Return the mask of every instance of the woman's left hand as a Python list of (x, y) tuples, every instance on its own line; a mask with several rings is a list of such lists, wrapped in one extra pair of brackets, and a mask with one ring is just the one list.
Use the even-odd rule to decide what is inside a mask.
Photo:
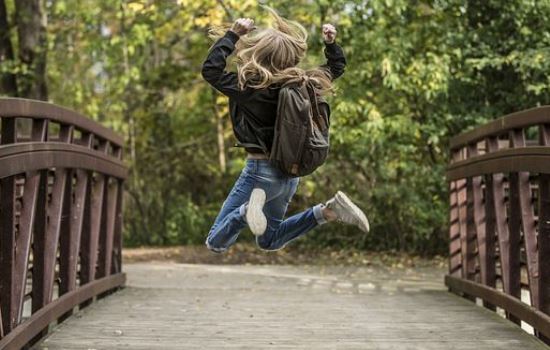
[(238, 18), (234, 23), (231, 29), (233, 32), (240, 36), (245, 35), (251, 31), (255, 29), (254, 22), (254, 20), (249, 18)]

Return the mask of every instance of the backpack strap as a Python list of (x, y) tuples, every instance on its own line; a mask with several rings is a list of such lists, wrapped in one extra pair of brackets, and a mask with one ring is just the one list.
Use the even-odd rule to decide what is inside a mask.
[(306, 87), (312, 107), (313, 112), (314, 116), (313, 116), (321, 125), (322, 130), (326, 130), (328, 127), (328, 125), (326, 125), (325, 121), (321, 116), (320, 110), (319, 109), (319, 105), (316, 92), (315, 89), (316, 89), (312, 81), (308, 80), (306, 83)]

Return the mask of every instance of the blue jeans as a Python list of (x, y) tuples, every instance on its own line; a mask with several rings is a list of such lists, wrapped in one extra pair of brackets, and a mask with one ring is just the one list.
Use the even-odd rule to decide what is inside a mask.
[(326, 222), (321, 211), (324, 205), (320, 204), (283, 220), (289, 203), (296, 191), (300, 179), (286, 176), (279, 170), (271, 165), (268, 160), (249, 160), (224, 203), (207, 237), (206, 244), (209, 249), (215, 252), (224, 252), (235, 243), (240, 232), (247, 224), (245, 219), (246, 205), (254, 188), (262, 188), (266, 194), (266, 202), (263, 210), (267, 220), (267, 228), (264, 234), (256, 237), (257, 246), (265, 250), (275, 250), (283, 248), (290, 241), (306, 233), (317, 226)]

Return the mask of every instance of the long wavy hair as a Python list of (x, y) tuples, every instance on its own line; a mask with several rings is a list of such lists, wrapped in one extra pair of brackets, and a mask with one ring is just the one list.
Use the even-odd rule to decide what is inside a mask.
[[(265, 28), (257, 28), (246, 35), (241, 36), (235, 48), (238, 79), (240, 88), (264, 89), (274, 85), (282, 85), (310, 80), (322, 94), (332, 90), (332, 85), (329, 70), (322, 68), (305, 70), (297, 66), (306, 55), (308, 34), (305, 28), (297, 22), (283, 18), (272, 8), (263, 6), (269, 13), (273, 20), (272, 26)], [(213, 28), (209, 31), (214, 38), (220, 37), (230, 26)]]

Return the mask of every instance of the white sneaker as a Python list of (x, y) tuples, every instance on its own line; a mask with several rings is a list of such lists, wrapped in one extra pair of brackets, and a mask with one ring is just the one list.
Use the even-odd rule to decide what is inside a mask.
[(263, 235), (265, 233), (267, 226), (267, 220), (265, 215), (263, 212), (263, 207), (265, 203), (266, 199), (266, 195), (264, 190), (259, 188), (255, 188), (252, 192), (248, 203), (245, 217), (248, 224), (253, 234), (257, 236)]
[(345, 223), (354, 225), (360, 228), (363, 232), (368, 232), (370, 228), (368, 219), (361, 209), (354, 204), (351, 200), (344, 192), (338, 191), (334, 197), (328, 201), (327, 201), (326, 205), (329, 209), (333, 210), (337, 217), (337, 221)]

